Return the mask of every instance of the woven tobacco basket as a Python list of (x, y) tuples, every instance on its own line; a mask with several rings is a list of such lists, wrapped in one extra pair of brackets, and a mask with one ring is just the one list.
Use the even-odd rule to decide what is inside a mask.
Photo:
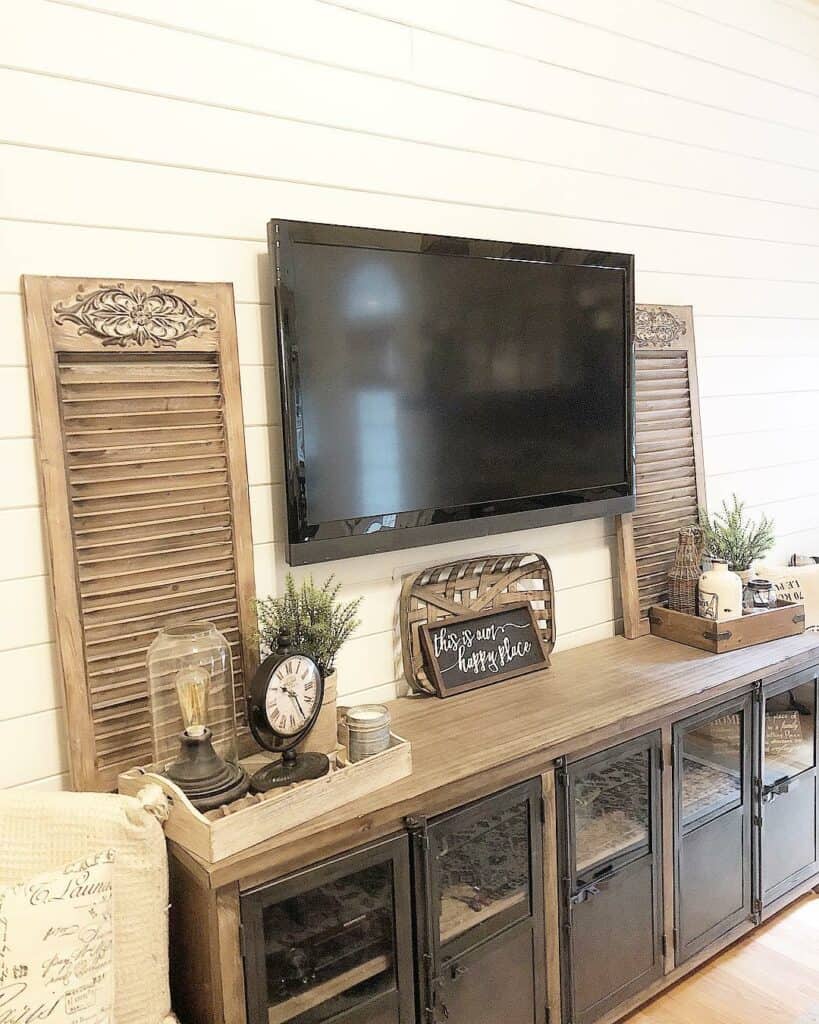
[(404, 674), (414, 692), (433, 694), (435, 690), (425, 671), (419, 631), (422, 625), (435, 623), (464, 613), (495, 609), (507, 604), (517, 604), (524, 600), (530, 602), (548, 655), (553, 650), (555, 639), (554, 614), (554, 590), (551, 570), (544, 556), (532, 552), (508, 555), (487, 555), (467, 560), (450, 562), (428, 568), (406, 577), (402, 587), (399, 614)]

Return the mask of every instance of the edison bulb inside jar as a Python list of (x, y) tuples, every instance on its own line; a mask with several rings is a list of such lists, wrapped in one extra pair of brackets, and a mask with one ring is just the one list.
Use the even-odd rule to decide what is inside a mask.
[(179, 670), (176, 677), (175, 685), (186, 733), (192, 737), (201, 737), (206, 732), (210, 675), (209, 671), (201, 666), (188, 666)]

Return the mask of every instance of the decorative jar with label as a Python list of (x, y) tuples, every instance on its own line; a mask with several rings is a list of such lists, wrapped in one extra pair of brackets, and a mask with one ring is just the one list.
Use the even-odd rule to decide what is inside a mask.
[(700, 576), (698, 592), (699, 596), (699, 616), (718, 621), (725, 621), (741, 617), (743, 613), (743, 586), (740, 576), (729, 569), (728, 562), (713, 558), (711, 569), (707, 570)]

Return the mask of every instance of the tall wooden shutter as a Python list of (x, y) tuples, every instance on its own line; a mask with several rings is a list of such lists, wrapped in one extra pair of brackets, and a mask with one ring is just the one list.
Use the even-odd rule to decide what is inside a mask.
[(636, 318), (636, 455), (637, 507), (633, 514), (618, 517), (618, 542), (625, 636), (632, 638), (649, 633), (648, 610), (652, 604), (664, 604), (668, 598), (668, 572), (673, 562), (679, 528), (696, 523), (698, 505), (705, 503), (699, 406), (692, 310), (690, 306), (637, 305)]
[(161, 626), (200, 618), (212, 621), (232, 645), (237, 716), (244, 720), (244, 681), (256, 663), (252, 637), (253, 562), (233, 297), (231, 285), (30, 277), (23, 278), (59, 652), (63, 677), (72, 782), (77, 789), (114, 789), (119, 771), (153, 760), (146, 668), (146, 651)]

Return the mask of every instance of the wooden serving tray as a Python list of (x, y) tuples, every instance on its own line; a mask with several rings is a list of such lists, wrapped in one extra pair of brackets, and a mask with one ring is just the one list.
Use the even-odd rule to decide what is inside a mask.
[(671, 610), (667, 607), (655, 605), (650, 608), (649, 618), (651, 634), (713, 653), (723, 653), (803, 633), (805, 629), (805, 612), (803, 604), (794, 604), (778, 601), (776, 605), (766, 610), (748, 612), (738, 619), (720, 622)]
[[(178, 787), (158, 771), (162, 766), (132, 769), (118, 776), (120, 794), (135, 796), (146, 784), (155, 783), (162, 788), (170, 802), (170, 815), (164, 826), (166, 836), (208, 864), (215, 864), (241, 851), (396, 782), (412, 773), (411, 744), (392, 733), (388, 750), (355, 763), (349, 762), (343, 747), (330, 757), (331, 767), (328, 775), (263, 794), (246, 796), (232, 804), (204, 814), (196, 809)], [(244, 760), (243, 765), (251, 774), (273, 757), (260, 753)]]

